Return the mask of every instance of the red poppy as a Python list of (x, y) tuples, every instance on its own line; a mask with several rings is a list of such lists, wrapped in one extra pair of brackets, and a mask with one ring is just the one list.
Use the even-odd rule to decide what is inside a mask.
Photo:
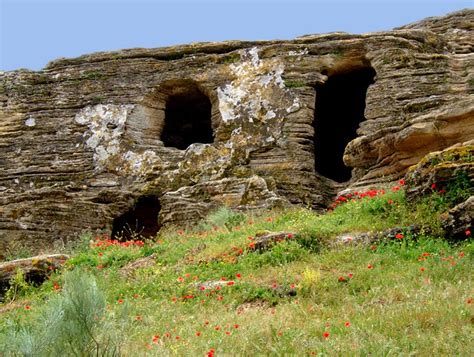
[(194, 334), (198, 337), (201, 336), (201, 332), (199, 331), (198, 331)]
[(207, 357), (214, 357), (215, 350), (211, 348), (207, 353)]
[(330, 334), (329, 332), (325, 331), (323, 334), (323, 336), (325, 339), (329, 338)]
[(338, 281), (341, 282), (346, 282), (346, 278), (342, 276), (339, 276)]
[(206, 320), (204, 323), (204, 325), (209, 325), (209, 321)]
[(349, 278), (352, 278), (353, 276), (352, 272), (351, 274), (350, 272), (348, 275)]
[(56, 291), (60, 290), (60, 285), (56, 282), (54, 282), (53, 287), (54, 290)]
[(136, 321), (141, 321), (142, 319), (143, 318), (139, 315), (138, 314), (135, 318)]
[(373, 266), (370, 264), (368, 264), (367, 267), (369, 269), (373, 269)]
[(234, 324), (233, 328), (234, 327), (236, 329), (238, 329), (240, 327), (239, 324)]
[(184, 282), (184, 278), (182, 277), (178, 277), (177, 280), (179, 282)]
[(252, 243), (249, 243), (248, 247), (252, 249), (256, 248), (255, 247), (255, 242), (250, 242)]
[(296, 286), (293, 282), (290, 286), (290, 289), (295, 289), (296, 287)]
[(291, 233), (290, 232), (287, 236), (288, 239), (292, 239), (293, 238), (293, 234)]
[(351, 325), (352, 324), (348, 321), (346, 321), (344, 325), (346, 327), (350, 327)]
[(152, 342), (154, 343), (158, 343), (160, 336), (158, 335), (154, 335), (152, 338)]
[(436, 183), (434, 183), (431, 185), (431, 189), (434, 189), (432, 190), (436, 189), (437, 185), (436, 187)]
[(401, 186), (405, 185), (405, 181), (406, 180), (402, 179), (400, 181), (399, 179), (399, 183)]
[(220, 326), (216, 326), (213, 328), (217, 331), (221, 330), (220, 329)]
[(118, 299), (117, 302), (119, 304), (123, 304), (124, 300), (122, 299)]
[(466, 236), (470, 236), (471, 235), (471, 231), (470, 230), (466, 230), (465, 233)]
[(403, 239), (404, 235), (400, 233), (397, 233), (395, 236), (396, 239)]
[(237, 273), (236, 276), (237, 279), (240, 279), (242, 277), (240, 273)]
[(25, 310), (31, 310), (31, 306), (30, 305), (26, 305), (25, 308)]
[(420, 269), (421, 272), (424, 272), (425, 270), (424, 266), (423, 268), (422, 266)]
[(472, 298), (468, 298), (466, 301), (467, 304), (472, 304), (473, 300)]
[(231, 335), (231, 332), (229, 331), (225, 331), (226, 336), (227, 335)]
[(235, 282), (234, 281), (230, 281), (226, 283), (228, 284), (226, 285), (231, 286), (235, 284)]
[(223, 296), (221, 295), (220, 294), (217, 298), (218, 301), (222, 301), (223, 300)]

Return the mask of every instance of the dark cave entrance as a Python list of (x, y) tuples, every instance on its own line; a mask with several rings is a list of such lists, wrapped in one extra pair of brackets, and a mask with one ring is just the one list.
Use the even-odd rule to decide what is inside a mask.
[(193, 83), (187, 83), (186, 86), (179, 87), (170, 94), (166, 102), (165, 113), (165, 124), (161, 135), (161, 139), (166, 147), (174, 147), (183, 150), (193, 143), (212, 143), (214, 140), (211, 117), (211, 103), (208, 97)]
[(161, 208), (158, 198), (155, 196), (142, 196), (136, 201), (135, 205), (131, 209), (113, 220), (112, 239), (128, 240), (137, 238), (138, 235), (146, 238), (155, 236), (158, 232), (160, 228), (158, 224), (158, 214)]
[(337, 182), (347, 182), (351, 177), (351, 168), (346, 166), (343, 161), (343, 156), (346, 145), (357, 136), (356, 131), (360, 123), (365, 120), (364, 114), (367, 89), (369, 85), (374, 83), (375, 71), (372, 67), (366, 67), (342, 74), (330, 75), (325, 84), (316, 87), (316, 98), (314, 120), (313, 124), (315, 131), (314, 145), (315, 155), (315, 168), (318, 173)]

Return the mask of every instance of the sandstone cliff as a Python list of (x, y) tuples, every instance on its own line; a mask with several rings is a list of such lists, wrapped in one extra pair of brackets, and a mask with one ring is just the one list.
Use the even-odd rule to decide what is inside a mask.
[(474, 79), (473, 66), (474, 10), (464, 10), (441, 18), (432, 18), (391, 31), (358, 35), (343, 33), (304, 36), (290, 41), (200, 43), (157, 49), (131, 49), (55, 60), (38, 72), (23, 70), (0, 73), (0, 252), (18, 242), (37, 247), (72, 238), (84, 229), (109, 233), (135, 229), (151, 236), (165, 224), (187, 224), (197, 220), (222, 203), (240, 210), (302, 204), (322, 210), (337, 191), (345, 188), (374, 185), (396, 180), (427, 153), (474, 140)]

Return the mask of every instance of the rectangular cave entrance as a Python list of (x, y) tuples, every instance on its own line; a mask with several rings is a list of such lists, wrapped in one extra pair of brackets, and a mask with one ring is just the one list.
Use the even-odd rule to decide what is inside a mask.
[(160, 228), (158, 221), (158, 215), (161, 207), (158, 198), (151, 195), (139, 197), (132, 208), (120, 216), (114, 219), (111, 237), (114, 239), (127, 240), (136, 239), (142, 237), (147, 238), (156, 236)]
[(161, 137), (165, 147), (173, 147), (183, 150), (193, 143), (212, 143), (214, 140), (214, 135), (212, 127), (211, 114), (212, 105), (207, 95), (202, 92), (194, 82), (190, 81), (182, 81), (174, 84), (169, 93), (165, 105), (165, 122)]
[(372, 67), (365, 67), (340, 74), (329, 75), (325, 84), (316, 87), (316, 99), (313, 125), (315, 132), (314, 142), (315, 170), (321, 175), (340, 183), (350, 180), (351, 176), (351, 168), (346, 166), (343, 161), (344, 150), (348, 143), (357, 136), (356, 131), (360, 123), (365, 120), (364, 114), (366, 102), (366, 95), (369, 85), (374, 83), (375, 71)]

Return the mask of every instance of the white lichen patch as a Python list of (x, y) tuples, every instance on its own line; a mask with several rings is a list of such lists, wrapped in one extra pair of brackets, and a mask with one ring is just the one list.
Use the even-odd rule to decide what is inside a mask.
[(85, 139), (85, 145), (94, 151), (93, 157), (96, 170), (101, 170), (109, 166), (112, 159), (116, 170), (140, 176), (145, 174), (145, 168), (150, 166), (156, 159), (156, 154), (151, 151), (147, 151), (140, 153), (133, 152), (122, 147), (122, 140), (128, 115), (129, 115), (135, 106), (132, 105), (97, 104), (99, 105), (85, 107), (78, 112), (75, 117), (75, 121), (79, 124), (88, 126), (88, 130), (83, 135)]
[(241, 51), (242, 62), (231, 64), (229, 67), (234, 80), (218, 89), (219, 108), (223, 122), (228, 122), (240, 118), (246, 119), (249, 123), (264, 122), (279, 117), (279, 113), (294, 111), (294, 96), (285, 86), (282, 76), (284, 72), (284, 65), (280, 60), (275, 58), (263, 60), (259, 58), (258, 48), (253, 48)]
[(25, 120), (25, 125), (29, 127), (34, 127), (36, 125), (36, 121), (34, 117), (29, 117), (29, 118)]
[(309, 53), (308, 48), (305, 48), (299, 51), (289, 51), (288, 54), (289, 56), (294, 57), (298, 57), (298, 59), (301, 59), (301, 57), (308, 54)]

